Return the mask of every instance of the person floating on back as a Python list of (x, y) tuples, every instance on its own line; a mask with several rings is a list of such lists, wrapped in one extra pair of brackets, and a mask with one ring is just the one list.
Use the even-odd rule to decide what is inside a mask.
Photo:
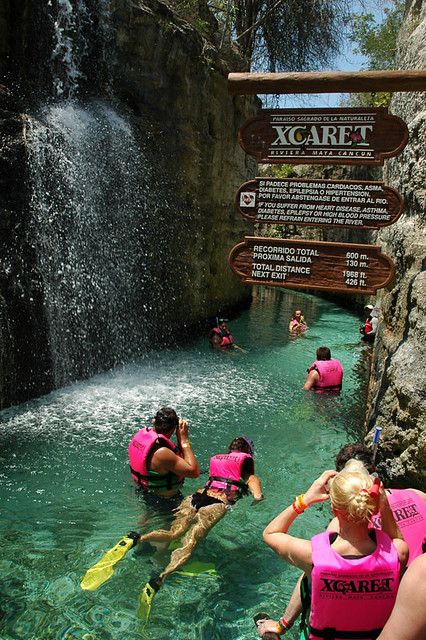
[(301, 334), (309, 328), (302, 314), (302, 310), (296, 310), (293, 315), (290, 321), (289, 326), (289, 331), (292, 336), (301, 335)]
[(319, 347), (316, 352), (316, 359), (312, 364), (307, 371), (307, 376), (303, 389), (309, 390), (313, 390), (318, 393), (326, 393), (331, 395), (335, 395), (339, 394), (342, 388), (343, 370), (342, 366), (339, 360), (331, 358), (331, 353), (329, 347)]

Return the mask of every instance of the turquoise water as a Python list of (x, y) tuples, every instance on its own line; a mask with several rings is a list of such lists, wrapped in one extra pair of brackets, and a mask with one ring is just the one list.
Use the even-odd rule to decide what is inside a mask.
[[(335, 453), (343, 443), (359, 438), (365, 401), (365, 372), (368, 354), (358, 340), (358, 318), (333, 304), (305, 294), (258, 288), (251, 308), (230, 324), (237, 342), (249, 350), (246, 354), (227, 355), (210, 351), (204, 338), (184, 348), (155, 353), (141, 361), (60, 390), (49, 395), (0, 413), (1, 477), (0, 607), (5, 614), (0, 621), (1, 640), (136, 640), (140, 638), (163, 640), (247, 640), (256, 636), (251, 618), (259, 610), (280, 616), (298, 573), (284, 564), (261, 541), (262, 528), (323, 470), (332, 466)], [(124, 534), (133, 529), (149, 530), (166, 524), (165, 516), (149, 513), (134, 492), (127, 465), (127, 445), (134, 432), (149, 421), (156, 410), (167, 403), (190, 421), (190, 437), (203, 472), (202, 478), (185, 482), (185, 492), (191, 492), (204, 481), (210, 455), (224, 450), (234, 436), (243, 433), (253, 437), (256, 447), (256, 470), (262, 480), (266, 500), (254, 507), (246, 497), (215, 527), (197, 549), (193, 558), (215, 563), (218, 575), (192, 577), (172, 576), (155, 598), (150, 624), (143, 629), (135, 614), (139, 592), (147, 580), (167, 563), (168, 552), (129, 552), (112, 579), (96, 592), (83, 592), (78, 585), (84, 571)], [(326, 344), (345, 367), (344, 390), (340, 397), (319, 396), (300, 390), (317, 347)], [(295, 534), (309, 537), (323, 528), (329, 517), (327, 505), (309, 509), (292, 528)], [(287, 329), (292, 310), (301, 306), (311, 329), (298, 339), (289, 339)], [(285, 637), (297, 638), (296, 630)]]

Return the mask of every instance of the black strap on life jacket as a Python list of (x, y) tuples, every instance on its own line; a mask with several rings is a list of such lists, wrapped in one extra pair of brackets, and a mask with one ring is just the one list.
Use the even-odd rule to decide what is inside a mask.
[(341, 390), (342, 388), (342, 384), (338, 384), (340, 385), (324, 386), (313, 386), (314, 390)]
[(380, 634), (383, 628), (378, 628), (369, 630), (357, 631), (356, 630), (346, 631), (336, 629), (330, 627), (319, 629), (309, 626), (310, 633), (316, 637), (326, 640), (375, 640)]
[(301, 582), (300, 587), (300, 592), (302, 607), (299, 629), (302, 634), (306, 629), (306, 635), (301, 637), (308, 637), (308, 623), (310, 611), (311, 603), (311, 599), (308, 579), (306, 575), (304, 575)]
[(239, 496), (248, 494), (248, 489), (247, 485), (244, 481), (240, 480), (236, 480), (224, 477), (218, 476), (210, 476), (205, 486), (206, 489), (209, 489), (213, 481), (216, 481), (226, 483), (225, 491), (233, 491), (232, 486), (238, 486), (237, 492)]
[(151, 483), (151, 487), (147, 487), (150, 489), (170, 489), (174, 488), (183, 484), (183, 480), (176, 482), (176, 476), (173, 472), (169, 472), (163, 476), (144, 475), (139, 472), (135, 470), (130, 466), (130, 470), (132, 475), (136, 476), (139, 485), (143, 485), (142, 481), (145, 480)]

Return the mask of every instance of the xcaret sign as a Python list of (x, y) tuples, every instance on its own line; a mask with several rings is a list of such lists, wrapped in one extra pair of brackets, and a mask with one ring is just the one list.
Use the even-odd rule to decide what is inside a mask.
[(262, 110), (258, 115), (246, 121), (239, 131), (239, 141), (243, 149), (260, 163), (280, 164), (284, 163), (303, 164), (355, 164), (382, 165), (385, 159), (399, 154), (408, 142), (408, 128), (402, 119), (389, 114), (386, 108), (342, 108), (338, 109)]

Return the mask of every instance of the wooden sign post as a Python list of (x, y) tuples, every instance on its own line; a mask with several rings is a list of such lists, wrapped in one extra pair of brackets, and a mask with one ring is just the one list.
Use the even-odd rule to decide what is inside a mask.
[(372, 294), (390, 282), (394, 274), (394, 265), (388, 257), (382, 254), (379, 246), (358, 244), (305, 241), (257, 237), (246, 237), (244, 241), (233, 248), (229, 256), (229, 262), (233, 271), (247, 284), (259, 284), (298, 289), (331, 290), (355, 294)]
[(312, 179), (281, 179), (270, 177), (260, 177), (242, 184), (237, 193), (236, 206), (242, 215), (254, 223), (281, 225), (285, 224), (364, 229), (376, 229), (393, 224), (401, 214), (403, 205), (402, 197), (396, 190), (385, 186), (383, 182), (353, 181), (331, 181)]
[(261, 110), (258, 116), (248, 119), (239, 130), (239, 141), (243, 149), (260, 163), (277, 164), (313, 164), (382, 165), (385, 158), (396, 156), (403, 150), (408, 140), (408, 128), (401, 118), (389, 114), (386, 108), (331, 108), (327, 109), (298, 109)]

